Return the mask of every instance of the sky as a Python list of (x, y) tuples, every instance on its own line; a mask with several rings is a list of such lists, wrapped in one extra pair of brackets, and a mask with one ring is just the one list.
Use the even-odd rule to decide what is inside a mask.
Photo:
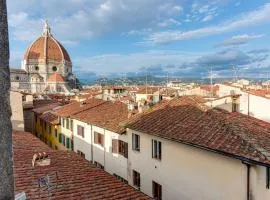
[(141, 0), (32, 0), (24, 1), (8, 0), (8, 11), (10, 46), (10, 65), (14, 68), (19, 68), (24, 54), (30, 44), (41, 35), (43, 27), (43, 20), (48, 19), (52, 33), (57, 40), (61, 42), (68, 51), (72, 60), (74, 73), (80, 78), (120, 76), (137, 76), (143, 74), (159, 76), (206, 78), (212, 68), (214, 77), (233, 77), (233, 68), (239, 77), (266, 78), (268, 71), (270, 77), (270, 1), (262, 0)]

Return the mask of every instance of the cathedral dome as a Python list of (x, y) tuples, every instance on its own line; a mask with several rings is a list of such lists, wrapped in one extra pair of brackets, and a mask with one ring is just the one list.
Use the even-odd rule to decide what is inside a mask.
[(60, 62), (64, 61), (71, 62), (70, 56), (69, 55), (63, 45), (54, 38), (50, 32), (50, 28), (47, 22), (46, 21), (44, 28), (43, 34), (38, 39), (34, 41), (28, 49), (23, 59), (27, 61), (32, 60), (51, 60), (55, 61)]

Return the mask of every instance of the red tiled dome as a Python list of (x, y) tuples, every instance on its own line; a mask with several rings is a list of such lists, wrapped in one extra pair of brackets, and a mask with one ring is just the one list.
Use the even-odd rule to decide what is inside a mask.
[(38, 60), (47, 58), (49, 60), (53, 60), (59, 62), (60, 62), (64, 60), (70, 62), (71, 62), (71, 60), (66, 50), (62, 45), (62, 44), (55, 39), (50, 33), (50, 29), (49, 28), (45, 29), (43, 35), (36, 40), (32, 44), (28, 49), (24, 57), (25, 60), (34, 59), (38, 59)]
[(59, 73), (55, 73), (49, 77), (47, 81), (50, 82), (61, 83), (65, 82), (64, 77), (63, 79), (63, 75), (62, 77)]

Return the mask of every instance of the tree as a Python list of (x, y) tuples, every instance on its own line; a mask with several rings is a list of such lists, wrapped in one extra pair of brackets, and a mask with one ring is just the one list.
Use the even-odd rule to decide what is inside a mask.
[(14, 199), (14, 185), (13, 176), (12, 141), (12, 127), (10, 119), (11, 115), (10, 102), (9, 97), (10, 99), (10, 82), (9, 59), (9, 49), (8, 30), (7, 13), (6, 0), (0, 0), (0, 180), (1, 178), (0, 185), (0, 199), (6, 199), (4, 200)]

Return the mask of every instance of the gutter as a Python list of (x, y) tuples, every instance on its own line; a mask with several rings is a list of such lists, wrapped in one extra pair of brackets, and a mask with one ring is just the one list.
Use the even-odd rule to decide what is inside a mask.
[[(148, 135), (152, 135), (164, 139), (176, 142), (182, 144), (186, 144), (184, 145), (190, 146), (201, 149), (212, 152), (216, 153), (229, 157), (240, 160), (244, 162), (250, 163), (251, 164), (258, 165), (266, 167), (270, 167), (270, 163), (268, 164), (258, 161), (249, 159), (242, 156), (239, 156), (229, 153), (219, 150), (212, 149), (208, 147), (206, 147), (199, 145), (188, 142), (183, 141), (170, 138), (158, 135), (141, 132)], [(131, 129), (127, 127), (125, 127), (131, 130), (135, 130), (136, 131), (135, 129)], [(141, 130), (136, 130), (139, 131)]]

